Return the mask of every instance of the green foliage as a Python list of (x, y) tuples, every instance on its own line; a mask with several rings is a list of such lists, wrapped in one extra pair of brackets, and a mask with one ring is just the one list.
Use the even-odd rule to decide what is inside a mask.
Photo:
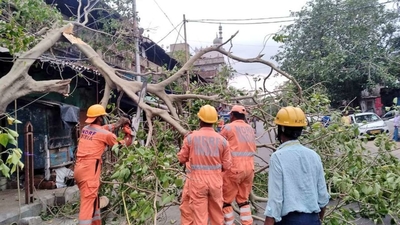
[[(358, 216), (369, 218), (376, 222), (381, 222), (386, 215), (394, 216), (399, 215), (399, 192), (397, 191), (400, 185), (400, 164), (397, 158), (389, 153), (395, 148), (395, 143), (391, 141), (387, 135), (378, 136), (375, 141), (375, 148), (371, 144), (358, 139), (350, 138), (358, 136), (358, 130), (354, 127), (344, 128), (340, 123), (340, 115), (333, 115), (333, 121), (330, 126), (326, 128), (318, 124), (312, 124), (312, 132), (307, 133), (303, 138), (303, 143), (306, 143), (320, 154), (325, 169), (328, 187), (332, 198), (337, 204), (330, 206), (330, 212), (326, 220), (326, 224), (350, 224), (346, 221), (352, 221)], [(356, 203), (359, 209), (352, 207), (343, 207), (352, 203)]]
[[(8, 156), (5, 163), (0, 157), (0, 169), (2, 175), (9, 178), (11, 174), (15, 172), (17, 168), (17, 166), (21, 169), (23, 169), (24, 165), (20, 160), (22, 156), (22, 150), (17, 147), (17, 141), (18, 133), (11, 129), (7, 127), (0, 127), (0, 145), (4, 148), (9, 148), (4, 151), (0, 152), (0, 156), (3, 154), (7, 154)], [(17, 124), (21, 122), (9, 116), (8, 115), (7, 120), (9, 125)]]
[(376, 223), (382, 223), (385, 216), (388, 215), (394, 217), (400, 213), (399, 208), (400, 205), (398, 189), (400, 184), (400, 161), (390, 153), (396, 148), (396, 144), (385, 134), (377, 136), (374, 142), (374, 145), (366, 140), (356, 138), (359, 134), (356, 126), (344, 127), (341, 122), (341, 112), (334, 112), (329, 109), (329, 100), (326, 95), (314, 91), (307, 95), (307, 99), (304, 103), (300, 105), (305, 111), (322, 116), (327, 114), (331, 115), (331, 121), (329, 126), (325, 128), (320, 122), (310, 123), (308, 128), (301, 138), (301, 142), (318, 152), (321, 157), (325, 170), (328, 189), (334, 203), (329, 207), (325, 224), (355, 224), (356, 218), (361, 217), (369, 218)]
[(46, 27), (51, 28), (56, 23), (61, 22), (62, 17), (55, 7), (47, 5), (45, 1), (37, 0), (1, 0), (0, 3), (1, 7), (0, 14), (0, 45), (9, 49), (11, 54), (17, 53), (28, 50), (28, 49), (36, 44), (41, 37), (35, 33)]
[[(307, 115), (321, 118), (325, 115), (331, 115), (331, 121), (329, 127), (324, 127), (319, 121), (311, 121), (300, 139), (302, 143), (314, 150), (320, 155), (324, 166), (328, 190), (331, 195), (331, 203), (328, 207), (324, 224), (334, 225), (339, 224), (356, 224), (357, 218), (362, 217), (368, 218), (376, 223), (381, 222), (385, 216), (389, 215), (393, 217), (393, 224), (399, 224), (399, 221), (395, 221), (396, 216), (400, 215), (400, 203), (398, 190), (400, 183), (400, 161), (390, 153), (397, 147), (387, 134), (377, 136), (373, 142), (365, 139), (358, 139), (359, 132), (356, 126), (344, 127), (341, 121), (342, 113), (331, 109), (331, 102), (324, 88), (318, 86), (304, 90), (304, 100), (299, 103), (299, 99), (294, 97), (297, 92), (290, 84), (286, 84), (279, 88), (282, 90), (272, 97), (262, 99), (257, 108), (253, 112), (263, 121), (265, 130), (274, 129), (273, 120), (276, 111), (268, 114), (270, 106), (276, 106), (276, 110), (283, 106), (291, 105), (301, 107)], [(255, 176), (254, 186), (253, 190), (256, 195), (267, 196), (267, 174), (263, 172)]]
[(103, 180), (111, 182), (118, 183), (118, 185), (106, 183), (102, 185), (102, 193), (107, 196), (112, 196), (111, 200), (111, 204), (118, 208), (114, 209), (121, 214), (125, 214), (133, 224), (144, 224), (153, 218), (155, 212), (166, 206), (177, 202), (177, 198), (179, 191), (183, 185), (183, 174), (177, 163), (176, 154), (179, 148), (174, 141), (174, 131), (166, 130), (163, 123), (156, 121), (154, 124), (157, 135), (157, 140), (152, 147), (146, 147), (138, 145), (134, 146), (113, 149), (114, 153), (118, 158), (117, 162), (112, 162), (112, 167), (103, 174)]
[(361, 91), (372, 87), (376, 84), (393, 85), (398, 74), (392, 74), (387, 65), (391, 61), (390, 54), (394, 50), (389, 45), (396, 36), (395, 32), (397, 29), (396, 20), (398, 16), (397, 12), (385, 9), (385, 5), (380, 3), (376, 0), (364, 0), (360, 1), (346, 0), (312, 0), (297, 14), (298, 18), (294, 24), (288, 26), (275, 36), (276, 41), (284, 43), (281, 51), (274, 57), (282, 65), (282, 69), (293, 75), (304, 89), (310, 87), (317, 83), (322, 83), (326, 88), (332, 101), (335, 105), (342, 100), (350, 100), (360, 95)]

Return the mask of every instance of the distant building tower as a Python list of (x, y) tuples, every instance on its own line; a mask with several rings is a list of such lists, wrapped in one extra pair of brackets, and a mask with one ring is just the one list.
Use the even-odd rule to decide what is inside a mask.
[[(213, 82), (215, 77), (223, 66), (226, 65), (224, 55), (219, 52), (215, 51), (211, 52), (209, 52), (205, 54), (199, 59), (194, 63), (194, 70), (196, 70), (198, 74), (202, 77), (208, 82)], [(222, 27), (220, 23), (219, 28), (219, 37), (217, 32), (216, 36), (213, 42), (213, 46), (218, 46), (222, 44), (223, 42), (222, 31)]]
[(217, 33), (216, 36), (213, 42), (213, 45), (221, 45), (223, 43), (222, 32), (222, 26), (220, 23), (219, 30), (219, 38)]

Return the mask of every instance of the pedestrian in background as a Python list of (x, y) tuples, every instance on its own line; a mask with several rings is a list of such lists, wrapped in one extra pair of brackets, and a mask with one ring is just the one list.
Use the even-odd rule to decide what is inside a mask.
[(398, 135), (400, 123), (400, 116), (398, 111), (395, 111), (395, 115), (393, 123), (394, 127), (393, 140), (397, 142), (399, 141), (399, 135)]

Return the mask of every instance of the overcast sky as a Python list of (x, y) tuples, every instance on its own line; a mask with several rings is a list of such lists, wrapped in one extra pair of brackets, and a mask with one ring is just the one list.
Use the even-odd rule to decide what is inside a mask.
[[(141, 19), (140, 26), (146, 29), (144, 36), (149, 35), (150, 38), (168, 51), (167, 47), (176, 42), (183, 42), (183, 27), (179, 26), (176, 29), (181, 32), (182, 38), (175, 29), (164, 40), (159, 41), (183, 21), (183, 14), (185, 14), (187, 20), (216, 19), (238, 19), (259, 18), (282, 17), (290, 16), (290, 11), (298, 11), (306, 4), (307, 0), (250, 0), (244, 1), (232, 0), (137, 0), (137, 10)], [(277, 53), (279, 45), (271, 39), (267, 43), (263, 51), (263, 39), (269, 34), (277, 32), (281, 26), (290, 24), (292, 22), (276, 22), (278, 23), (243, 25), (222, 24), (224, 41), (237, 31), (239, 31), (233, 42), (234, 46), (232, 52), (241, 57), (256, 57), (261, 50), (264, 55), (264, 59), (269, 60), (273, 55)], [(210, 46), (218, 30), (219, 24), (212, 24), (192, 22), (187, 22), (187, 39), (192, 49)], [(232, 66), (240, 73), (257, 74), (269, 74), (269, 68), (260, 64), (252, 64), (236, 63)], [(254, 81), (250, 78), (250, 84), (245, 76), (240, 76), (230, 83), (236, 87), (249, 89), (250, 85), (254, 86)], [(291, 18), (263, 20), (263, 22), (283, 21), (292, 20)], [(282, 80), (282, 78), (276, 78), (271, 83), (275, 84)], [(260, 22), (258, 21), (244, 21), (247, 22)]]

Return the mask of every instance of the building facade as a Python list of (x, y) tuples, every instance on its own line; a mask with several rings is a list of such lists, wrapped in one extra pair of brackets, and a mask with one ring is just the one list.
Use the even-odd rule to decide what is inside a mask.
[[(213, 51), (205, 54), (199, 59), (194, 62), (192, 70), (196, 74), (203, 78), (207, 83), (214, 82), (215, 78), (221, 70), (226, 64), (224, 55), (217, 51)], [(190, 47), (188, 44), (182, 43), (175, 44), (170, 44), (170, 55), (174, 56), (179, 55), (179, 51), (184, 57), (185, 54), (190, 55), (189, 51)], [(220, 24), (219, 29), (219, 36), (217, 33), (212, 46), (220, 46), (223, 42), (222, 31), (222, 27)], [(196, 54), (203, 49), (203, 47), (199, 48), (195, 48), (194, 53)], [(208, 47), (210, 46), (205, 46)]]

